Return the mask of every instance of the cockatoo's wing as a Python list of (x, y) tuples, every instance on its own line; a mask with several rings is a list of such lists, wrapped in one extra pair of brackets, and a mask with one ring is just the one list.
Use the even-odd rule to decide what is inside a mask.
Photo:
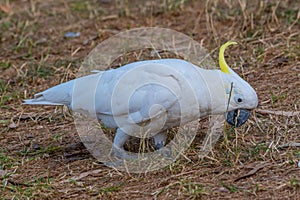
[[(100, 79), (96, 92), (97, 101), (95, 103), (95, 109), (97, 112), (97, 116), (104, 121), (113, 116), (115, 120), (119, 121), (117, 127), (127, 126), (137, 124), (147, 123), (151, 121), (152, 130), (155, 123), (159, 128), (160, 124), (164, 124), (166, 115), (172, 106), (177, 106), (179, 99), (185, 91), (185, 88), (182, 80), (187, 78), (178, 70), (185, 67), (179, 67), (178, 65), (188, 64), (191, 68), (191, 64), (184, 61), (173, 60), (159, 60), (157, 61), (139, 62), (132, 65), (128, 65), (122, 68), (105, 72)], [(175, 67), (177, 63), (177, 68)]]

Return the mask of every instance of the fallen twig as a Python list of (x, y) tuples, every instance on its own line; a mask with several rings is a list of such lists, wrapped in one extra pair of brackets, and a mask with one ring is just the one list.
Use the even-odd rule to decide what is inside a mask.
[(262, 163), (256, 166), (250, 171), (246, 174), (239, 177), (234, 180), (234, 182), (238, 181), (238, 180), (246, 178), (253, 175), (260, 170), (269, 165), (271, 164), (269, 163)]
[(0, 10), (6, 13), (9, 13), (11, 10), (11, 8), (7, 6), (5, 6), (2, 4), (0, 4)]
[(279, 146), (278, 148), (282, 148), (293, 147), (300, 147), (300, 143), (294, 142), (289, 142), (285, 144)]
[(276, 111), (268, 110), (260, 109), (256, 109), (255, 111), (262, 114), (266, 114), (279, 115), (286, 116), (288, 117), (300, 115), (300, 111)]
[(97, 170), (93, 170), (85, 172), (82, 173), (77, 176), (73, 176), (72, 178), (65, 180), (61, 181), (61, 183), (70, 182), (70, 180), (77, 181), (90, 175), (95, 175), (96, 173), (96, 175), (103, 171), (102, 169), (95, 169)]

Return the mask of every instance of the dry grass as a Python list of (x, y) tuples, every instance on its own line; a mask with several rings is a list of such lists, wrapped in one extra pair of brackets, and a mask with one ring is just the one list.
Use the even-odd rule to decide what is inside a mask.
[[(0, 62), (0, 181), (1, 199), (51, 199), (68, 198), (81, 199), (85, 198), (110, 199), (210, 199), (214, 198), (227, 199), (300, 199), (300, 168), (296, 166), (300, 159), (299, 139), (300, 121), (299, 110), (300, 42), (300, 12), (296, 1), (229, 1), (208, 0), (204, 1), (149, 1), (143, 6), (136, 1), (112, 1), (108, 4), (101, 1), (43, 1), (39, 0), (25, 1), (4, 0), (0, 2), (0, 37), (1, 41)], [(241, 44), (231, 49), (228, 63), (256, 89), (259, 97), (259, 108), (255, 111), (247, 124), (237, 129), (227, 127), (226, 134), (215, 147), (214, 151), (205, 158), (199, 161), (198, 156), (203, 137), (198, 135), (184, 156), (166, 168), (146, 174), (129, 174), (111, 169), (96, 161), (81, 144), (71, 117), (60, 108), (21, 106), (22, 99), (32, 97), (34, 93), (75, 77), (81, 61), (98, 43), (123, 30), (143, 26), (154, 26), (170, 28), (184, 33), (203, 43), (216, 59), (216, 50), (224, 41), (235, 40)], [(63, 38), (66, 31), (80, 31), (82, 36), (76, 38)], [(203, 130), (207, 126), (203, 122)]]

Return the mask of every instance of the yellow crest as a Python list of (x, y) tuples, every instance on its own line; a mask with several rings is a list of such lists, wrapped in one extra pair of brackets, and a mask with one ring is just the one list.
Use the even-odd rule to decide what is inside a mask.
[(228, 41), (228, 42), (222, 45), (219, 52), (219, 64), (222, 72), (229, 74), (230, 74), (229, 69), (229, 67), (226, 62), (224, 56), (225, 49), (229, 46), (235, 44), (237, 44), (237, 42)]

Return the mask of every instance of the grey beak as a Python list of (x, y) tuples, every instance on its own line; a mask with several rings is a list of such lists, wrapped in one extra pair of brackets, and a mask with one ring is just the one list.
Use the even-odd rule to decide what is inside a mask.
[(238, 127), (244, 124), (248, 119), (250, 115), (250, 111), (245, 109), (235, 109), (237, 110), (230, 111), (227, 113), (227, 117), (226, 120), (229, 124), (233, 126)]

